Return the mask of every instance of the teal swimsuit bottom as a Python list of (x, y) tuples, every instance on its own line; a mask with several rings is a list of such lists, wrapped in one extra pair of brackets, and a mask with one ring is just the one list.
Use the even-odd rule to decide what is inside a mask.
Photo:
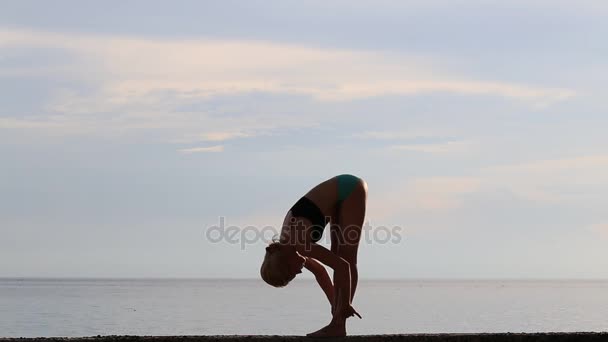
[(349, 196), (357, 185), (361, 180), (358, 177), (348, 174), (343, 174), (336, 177), (338, 184), (338, 205), (341, 205), (344, 200)]

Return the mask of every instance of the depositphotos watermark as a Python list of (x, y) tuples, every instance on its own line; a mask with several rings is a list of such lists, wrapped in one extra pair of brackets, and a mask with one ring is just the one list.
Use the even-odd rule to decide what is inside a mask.
[[(225, 243), (237, 245), (243, 250), (248, 246), (261, 242), (268, 244), (277, 240), (281, 233), (281, 227), (267, 226), (256, 226), (252, 225), (242, 226), (233, 225), (227, 226), (225, 217), (219, 217), (219, 224), (210, 226), (205, 229), (205, 238), (212, 243)], [(330, 244), (333, 237), (343, 243), (389, 244), (398, 244), (402, 242), (403, 238), (403, 228), (399, 226), (373, 226), (366, 221), (361, 228), (354, 226), (341, 227), (336, 229), (330, 228), (330, 224), (326, 227), (327, 232), (318, 240)], [(322, 232), (322, 229), (316, 231)]]

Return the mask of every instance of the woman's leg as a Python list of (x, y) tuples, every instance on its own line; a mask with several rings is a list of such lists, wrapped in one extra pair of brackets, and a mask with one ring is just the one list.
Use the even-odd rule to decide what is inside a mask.
[[(331, 240), (331, 251), (348, 261), (350, 265), (351, 279), (351, 296), (350, 301), (352, 302), (358, 281), (357, 260), (357, 255), (365, 214), (366, 207), (367, 189), (366, 183), (360, 180), (356, 185), (352, 192), (341, 204), (332, 220), (330, 228)], [(341, 318), (334, 316), (331, 323), (327, 326), (313, 333), (306, 335), (311, 337), (346, 336), (346, 317)], [(335, 284), (335, 271), (334, 273), (334, 286)], [(334, 302), (334, 306), (338, 304)]]
[[(358, 282), (357, 256), (366, 210), (367, 187), (364, 181), (360, 180), (355, 187), (350, 195), (342, 202), (338, 217), (341, 234), (337, 254), (349, 262), (350, 266), (351, 280), (351, 303), (354, 296)], [(332, 246), (334, 241), (332, 239)]]
[[(340, 242), (342, 239), (340, 236), (340, 228), (339, 223), (337, 219), (338, 215), (338, 211), (334, 214), (336, 215), (332, 215), (330, 225), (331, 250), (331, 252), (337, 255), (341, 255), (339, 253)], [(333, 272), (333, 282), (335, 287), (336, 282), (336, 272)], [(337, 303), (333, 302), (332, 305), (332, 315)], [(337, 298), (336, 288), (334, 287), (334, 293), (334, 298)], [(351, 302), (352, 300), (352, 294), (351, 296)], [(351, 286), (352, 288), (352, 281)]]

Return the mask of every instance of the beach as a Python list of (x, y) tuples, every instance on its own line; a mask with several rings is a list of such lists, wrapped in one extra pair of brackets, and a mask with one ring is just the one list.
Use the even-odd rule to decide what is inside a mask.
[(595, 333), (581, 332), (579, 333), (532, 333), (528, 334), (520, 333), (484, 334), (399, 334), (377, 335), (355, 335), (342, 338), (312, 338), (303, 336), (255, 335), (196, 336), (106, 336), (71, 338), (0, 338), (0, 342), (196, 342), (219, 341), (225, 342), (264, 341), (287, 341), (291, 342), (304, 341), (308, 342), (317, 341), (326, 341), (331, 340), (383, 342), (394, 341), (423, 342), (462, 342), (466, 341), (485, 342), (509, 342), (513, 341), (522, 342), (567, 341), (571, 342), (580, 341), (607, 341), (608, 333)]

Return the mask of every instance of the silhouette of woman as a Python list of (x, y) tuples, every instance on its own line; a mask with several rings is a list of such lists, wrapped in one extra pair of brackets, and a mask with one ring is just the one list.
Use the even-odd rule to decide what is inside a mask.
[[(367, 195), (367, 183), (354, 175), (343, 174), (329, 179), (317, 185), (297, 201), (288, 212), (283, 223), (280, 238), (266, 247), (266, 253), (261, 268), (261, 276), (265, 282), (276, 287), (286, 286), (304, 268), (312, 272), (331, 305), (332, 319), (329, 325), (307, 336), (346, 336), (346, 319), (354, 315), (361, 317), (351, 305), (358, 282), (357, 255), (365, 214)], [(321, 239), (325, 226), (330, 223), (331, 250), (316, 243)], [(326, 270), (323, 264), (333, 269), (333, 284)]]

